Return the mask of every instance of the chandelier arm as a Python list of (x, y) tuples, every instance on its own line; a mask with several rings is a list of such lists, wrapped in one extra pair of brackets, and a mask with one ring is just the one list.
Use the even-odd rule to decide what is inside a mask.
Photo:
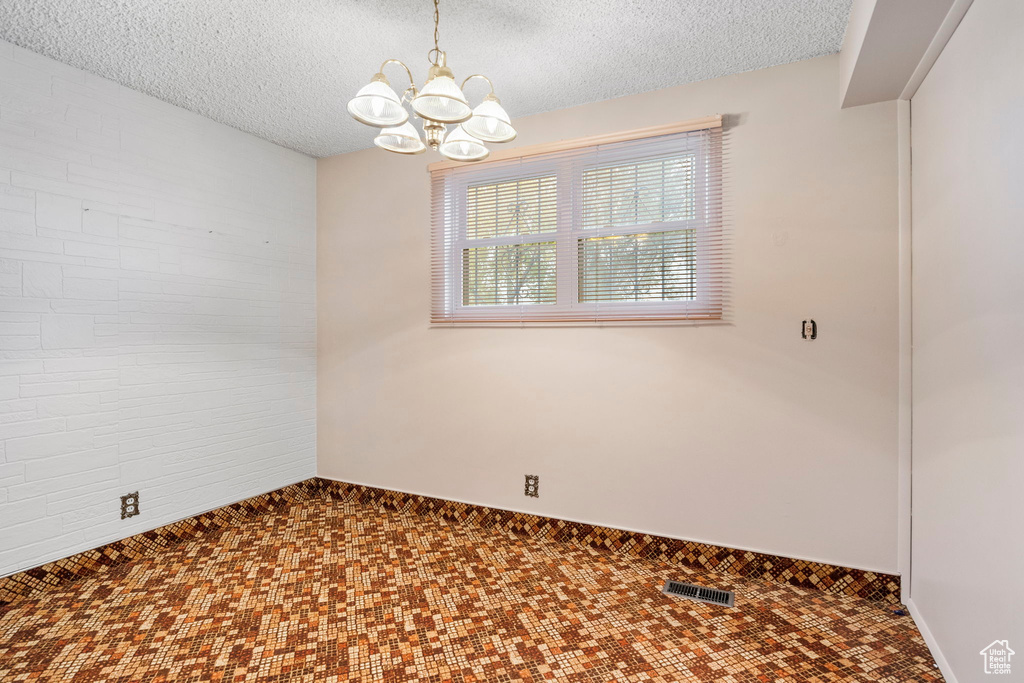
[(398, 59), (388, 59), (383, 62), (379, 70), (382, 74), (385, 67), (390, 64), (397, 64), (403, 67), (407, 74), (412, 88), (415, 92), (416, 87), (415, 81), (408, 66)]
[(469, 76), (462, 82), (461, 89), (464, 89), (467, 83), (472, 79), (476, 78), (485, 80), (488, 84), (490, 88), (490, 95), (494, 95), (494, 89), (493, 82), (486, 76), (482, 74), (474, 74)]

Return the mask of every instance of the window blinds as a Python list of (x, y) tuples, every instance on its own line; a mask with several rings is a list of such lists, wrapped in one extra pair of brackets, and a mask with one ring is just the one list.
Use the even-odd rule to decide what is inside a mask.
[(720, 116), (678, 126), (679, 132), (658, 128), (651, 136), (640, 130), (620, 136), (556, 144), (553, 151), (514, 149), (506, 158), (470, 165), (437, 164), (432, 169), (432, 322), (489, 324), (558, 323), (622, 321), (707, 321), (723, 319), (726, 270), (722, 190), (725, 160)]

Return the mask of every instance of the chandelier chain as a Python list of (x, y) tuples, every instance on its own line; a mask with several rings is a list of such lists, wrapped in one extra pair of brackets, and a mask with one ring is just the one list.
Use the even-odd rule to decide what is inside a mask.
[(439, 46), (439, 0), (434, 0), (434, 30), (435, 54), (440, 53)]

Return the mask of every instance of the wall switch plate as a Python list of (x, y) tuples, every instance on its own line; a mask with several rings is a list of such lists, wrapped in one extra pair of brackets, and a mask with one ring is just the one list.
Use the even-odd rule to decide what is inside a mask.
[(137, 490), (136, 492), (131, 493), (121, 496), (121, 520), (135, 516), (140, 514), (139, 503), (139, 494)]
[(816, 322), (812, 319), (808, 319), (803, 321), (802, 322), (802, 338), (808, 341), (816, 339), (817, 333), (817, 329)]
[(525, 477), (524, 495), (530, 497), (539, 498), (539, 475), (531, 475), (527, 474)]

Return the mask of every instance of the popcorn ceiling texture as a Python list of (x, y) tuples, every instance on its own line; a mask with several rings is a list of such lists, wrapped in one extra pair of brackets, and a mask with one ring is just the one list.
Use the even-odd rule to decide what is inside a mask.
[[(319, 157), (371, 147), (374, 131), (352, 120), (345, 112), (346, 101), (369, 79), (386, 57), (400, 58), (412, 67), (419, 83), (426, 76), (426, 53), (432, 46), (432, 8), (430, 0), (296, 0), (277, 2), (249, 0), (91, 0), (6, 0), (0, 4), (0, 38), (86, 70), (300, 152)], [(497, 92), (512, 118), (835, 53), (841, 45), (851, 0), (597, 0), (586, 2), (441, 0), (441, 43), (458, 78), (482, 71), (495, 81)], [(482, 83), (473, 83), (466, 92), (474, 105), (486, 91)], [(400, 66), (387, 73), (398, 90), (405, 86)]]

